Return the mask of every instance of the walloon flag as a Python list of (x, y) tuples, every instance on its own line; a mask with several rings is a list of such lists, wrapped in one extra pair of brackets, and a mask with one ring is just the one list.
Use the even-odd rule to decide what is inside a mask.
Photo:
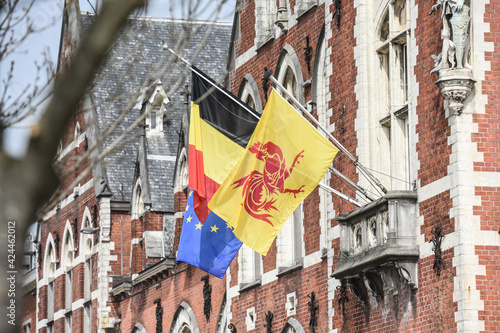
[(210, 201), (208, 207), (231, 226), (236, 237), (256, 251), (265, 255), (282, 226), (298, 206), (318, 184), (330, 165), (338, 150), (307, 121), (293, 109), (291, 105), (273, 90), (269, 98), (261, 118), (242, 157)]
[(234, 167), (240, 159), (251, 136), (257, 124), (259, 116), (257, 112), (251, 109), (229, 92), (220, 87), (216, 87), (214, 82), (199, 70), (192, 67), (192, 97), (189, 134), (189, 195), (184, 218), (177, 257), (178, 261), (186, 262), (206, 271), (219, 278), (223, 277), (229, 265), (241, 246), (241, 241), (236, 238), (227, 223), (219, 217), (209, 211), (207, 205), (211, 198), (225, 178)]

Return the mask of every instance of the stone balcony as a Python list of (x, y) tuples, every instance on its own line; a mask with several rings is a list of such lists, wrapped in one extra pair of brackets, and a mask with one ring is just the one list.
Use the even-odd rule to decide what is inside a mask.
[(419, 258), (419, 250), (417, 244), (416, 212), (417, 194), (413, 191), (390, 191), (383, 197), (373, 202), (346, 214), (340, 214), (337, 218), (340, 224), (340, 253), (337, 267), (331, 277), (346, 281), (352, 291), (362, 302), (366, 302), (369, 294), (379, 299), (384, 297), (384, 293), (390, 290), (395, 291), (403, 280), (413, 289), (417, 289), (417, 262)]

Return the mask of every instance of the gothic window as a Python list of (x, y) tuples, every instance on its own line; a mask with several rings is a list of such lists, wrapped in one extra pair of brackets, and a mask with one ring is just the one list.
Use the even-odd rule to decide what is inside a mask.
[[(303, 82), (301, 65), (296, 52), (289, 44), (284, 46), (282, 53), (278, 62), (276, 78), (284, 87), (285, 89), (293, 95), (295, 99), (301, 103), (304, 103), (302, 84)], [(290, 101), (290, 98), (282, 94), (284, 98)]]
[(144, 205), (142, 195), (142, 189), (140, 183), (140, 178), (139, 178), (136, 183), (133, 193), (132, 200), (132, 214), (131, 218), (133, 219), (137, 219), (141, 217), (144, 211)]
[[(283, 80), (283, 83), (282, 83), (286, 90), (297, 98), (296, 95), (297, 83), (294, 72), (290, 66), (287, 66), (285, 72)], [(292, 103), (289, 98), (285, 98), (291, 103), (292, 105)]]
[(186, 194), (189, 186), (189, 184), (188, 164), (187, 157), (186, 148), (182, 148), (181, 152), (180, 152), (177, 164), (176, 177), (175, 182), (176, 180), (176, 185), (175, 192), (182, 192), (186, 191)]
[(381, 170), (390, 170), (391, 180), (385, 183), (391, 184), (391, 189), (396, 190), (409, 189), (409, 159), (408, 148), (409, 142), (408, 133), (409, 127), (408, 123), (409, 77), (408, 65), (409, 61), (408, 52), (408, 42), (410, 33), (408, 15), (409, 7), (406, 0), (396, 0), (389, 3), (378, 24), (377, 33), (377, 44), (378, 72), (376, 76), (378, 80), (377, 89), (379, 117), (382, 132), (381, 141), (382, 147)]
[[(71, 311), (72, 303), (73, 278), (72, 273), (72, 268), (74, 255), (72, 239), (72, 235), (70, 231), (70, 226), (68, 221), (67, 223), (63, 239), (63, 251), (62, 249), (63, 258), (62, 267), (66, 270), (65, 293), (65, 307), (66, 311)], [(66, 328), (71, 328), (71, 318), (66, 318)]]
[(162, 83), (158, 81), (154, 89), (149, 97), (143, 107), (143, 112), (149, 112), (149, 116), (145, 117), (145, 121), (147, 128), (147, 134), (160, 134), (163, 130), (163, 115), (165, 114), (166, 104), (170, 102), (163, 87)]
[(282, 332), (285, 333), (297, 333), (297, 332), (291, 325), (287, 324), (283, 330)]
[(250, 92), (248, 88), (247, 87), (244, 91), (244, 93), (241, 98), (244, 103), (253, 109), (255, 109), (255, 102), (254, 98)]
[(54, 247), (52, 241), (51, 236), (49, 236), (44, 263), (45, 263), (45, 272), (44, 276), (48, 279), (47, 292), (47, 317), (48, 321), (52, 321), (54, 317), (54, 281), (56, 266), (56, 257)]
[(196, 319), (193, 314), (192, 308), (185, 302), (182, 302), (179, 307), (174, 316), (174, 320), (171, 327), (170, 332), (175, 333), (191, 333), (199, 330)]
[(291, 317), (288, 320), (288, 321), (282, 330), (281, 333), (305, 333), (305, 331), (301, 324), (295, 318)]
[(55, 277), (56, 264), (56, 260), (54, 248), (53, 244), (49, 241), (48, 248), (47, 248), (44, 262), (45, 264), (45, 271), (44, 275), (45, 277), (50, 279)]
[[(84, 260), (86, 256), (90, 256), (92, 252), (93, 244), (93, 235), (91, 234), (85, 234), (80, 232), (80, 254), (83, 255)], [(92, 228), (90, 211), (86, 207), (85, 210), (82, 225), (82, 229), (91, 228)]]
[[(314, 65), (312, 82), (313, 98), (310, 106), (310, 110), (316, 108), (319, 123), (325, 126), (325, 128), (329, 129), (330, 125), (329, 117), (327, 115), (327, 99), (329, 83), (329, 77), (326, 54), (326, 43), (324, 37), (323, 38), (324, 31), (321, 32), (319, 43), (317, 47)], [(328, 248), (327, 234), (328, 226), (328, 203), (331, 196), (328, 192), (320, 189), (319, 193), (320, 199), (320, 226), (321, 228), (320, 241), (321, 250), (325, 255)], [(320, 182), (329, 186), (330, 174), (328, 171)], [(326, 138), (326, 134), (320, 131), (321, 132)]]
[(259, 95), (258, 87), (254, 79), (250, 74), (246, 74), (240, 86), (239, 92), (238, 96), (242, 101), (253, 109), (260, 113), (262, 112), (262, 106)]
[(62, 250), (63, 256), (63, 268), (67, 268), (72, 266), (73, 262), (74, 254), (73, 248), (72, 235), (70, 229), (69, 222), (67, 222), (67, 223), (63, 239), (63, 252)]

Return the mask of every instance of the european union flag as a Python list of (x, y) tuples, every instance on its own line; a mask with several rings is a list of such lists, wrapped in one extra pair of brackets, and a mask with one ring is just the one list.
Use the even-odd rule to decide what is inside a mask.
[(177, 256), (177, 260), (188, 263), (222, 279), (229, 266), (242, 244), (242, 242), (236, 238), (228, 224), (214, 213), (210, 212), (204, 223), (200, 222), (193, 209), (193, 199), (192, 190), (190, 190), (184, 218)]

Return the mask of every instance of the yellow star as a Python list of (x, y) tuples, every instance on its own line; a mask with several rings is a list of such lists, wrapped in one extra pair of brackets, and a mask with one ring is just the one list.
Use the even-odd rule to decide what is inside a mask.
[(232, 229), (233, 228), (227, 221), (226, 223), (226, 228), (228, 228)]
[(189, 211), (188, 210), (190, 206), (188, 205), (187, 204), (185, 211)]
[(200, 231), (203, 225), (200, 221), (196, 226), (196, 229), (200, 229)]
[(190, 221), (191, 223), (192, 217), (192, 216), (189, 216), (187, 219), (188, 224)]
[(218, 229), (216, 225), (213, 225), (211, 228), (211, 232), (215, 232), (216, 233), (219, 228)]
[(192, 189), (189, 193), (189, 197), (191, 197), (193, 193)]

